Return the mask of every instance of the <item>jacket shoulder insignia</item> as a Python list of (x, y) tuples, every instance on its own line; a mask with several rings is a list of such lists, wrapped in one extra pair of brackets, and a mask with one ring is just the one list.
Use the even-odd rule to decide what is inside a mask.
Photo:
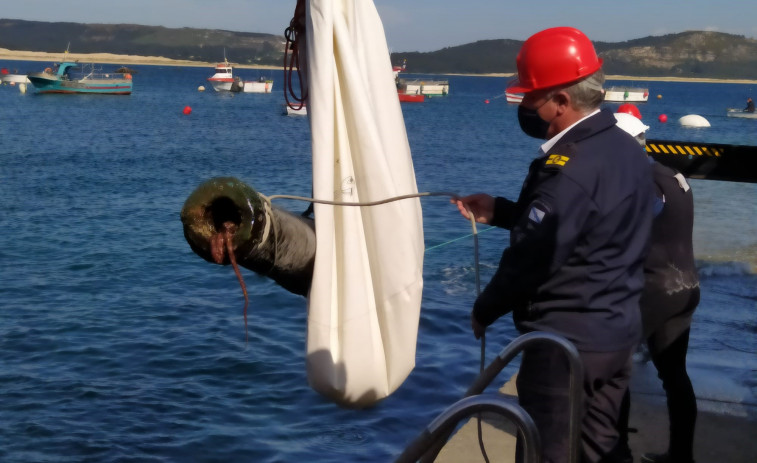
[(564, 155), (556, 154), (550, 154), (545, 162), (545, 166), (553, 165), (558, 166), (564, 166), (570, 159), (570, 157)]

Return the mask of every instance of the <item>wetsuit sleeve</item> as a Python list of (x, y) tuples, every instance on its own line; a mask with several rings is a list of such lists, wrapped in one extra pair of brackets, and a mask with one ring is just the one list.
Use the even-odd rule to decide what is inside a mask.
[(525, 308), (536, 293), (538, 288), (557, 269), (562, 266), (577, 244), (594, 205), (587, 197), (583, 189), (567, 176), (558, 174), (549, 177), (540, 184), (529, 198), (529, 203), (524, 212), (518, 217), (511, 233), (511, 244), (503, 253), (496, 273), (474, 304), (473, 313), (478, 322), (486, 326), (512, 310)]
[(516, 203), (505, 198), (501, 197), (495, 197), (494, 212), (492, 219), (491, 225), (507, 229), (511, 231), (517, 218), (515, 214), (515, 207)]

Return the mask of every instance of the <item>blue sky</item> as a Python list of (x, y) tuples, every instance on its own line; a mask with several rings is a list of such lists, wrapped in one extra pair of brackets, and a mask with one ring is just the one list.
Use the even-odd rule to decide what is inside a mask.
[[(525, 39), (534, 32), (552, 26), (572, 26), (583, 30), (592, 40), (614, 42), (691, 30), (712, 30), (757, 38), (757, 0), (578, 0), (574, 1), (558, 0), (374, 0), (385, 27), (388, 45), (392, 51), (429, 51), (486, 39)], [(3, 0), (0, 17), (44, 21), (127, 23), (173, 27), (192, 27), (281, 34), (288, 24), (295, 6), (296, 0)]]

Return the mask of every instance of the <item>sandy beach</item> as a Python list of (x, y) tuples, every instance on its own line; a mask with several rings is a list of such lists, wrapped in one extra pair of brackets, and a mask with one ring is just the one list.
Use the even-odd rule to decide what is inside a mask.
[[(83, 54), (79, 53), (69, 53), (66, 59), (84, 62), (125, 65), (149, 65), (210, 67), (214, 66), (216, 62), (205, 62), (185, 60), (176, 60), (163, 57), (153, 56), (121, 55), (106, 53)], [(692, 82), (727, 83), (744, 84), (757, 84), (757, 80), (739, 79), (686, 78), (674, 77), (646, 77), (615, 75), (607, 75), (606, 80), (641, 81), (669, 81)], [(52, 62), (58, 62), (62, 60), (64, 53), (54, 53), (11, 50), (0, 48), (0, 60), (14, 60)], [(239, 69), (283, 69), (283, 66), (267, 66), (239, 64), (233, 63)], [(474, 74), (479, 76), (494, 77), (502, 77), (509, 78), (514, 74), (502, 73), (490, 73), (488, 74)], [(448, 75), (472, 75), (470, 74), (453, 74)]]
[[(53, 53), (29, 51), (23, 51), (11, 50), (0, 48), (0, 60), (17, 60), (26, 61), (59, 62), (64, 59), (73, 61), (101, 63), (106, 64), (129, 65), (151, 65), (176, 66), (213, 67), (217, 63), (213, 62), (207, 62), (184, 60), (177, 60), (156, 56), (119, 55), (107, 53), (95, 53), (91, 54), (75, 53)], [(271, 66), (249, 65), (233, 63), (239, 68), (260, 69), (282, 69), (282, 66)]]

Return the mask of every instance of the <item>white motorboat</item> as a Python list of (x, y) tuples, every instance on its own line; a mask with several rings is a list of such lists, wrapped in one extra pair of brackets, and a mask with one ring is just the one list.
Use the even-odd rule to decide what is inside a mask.
[(288, 104), (284, 102), (284, 109), (283, 114), (290, 116), (307, 116), (307, 108), (305, 104), (300, 105), (299, 103), (293, 103), (294, 108)]
[(727, 108), (727, 116), (729, 117), (744, 118), (748, 118), (757, 119), (757, 112), (749, 112), (741, 109), (733, 108)]
[(31, 83), (26, 74), (2, 74), (0, 76), (0, 80), (3, 84), (16, 85), (22, 83), (27, 84)]
[(512, 103), (519, 104), (523, 99), (524, 95), (519, 93), (515, 93), (505, 92), (506, 100), (508, 103)]
[(233, 66), (224, 57), (224, 62), (217, 63), (215, 67), (215, 74), (207, 79), (216, 91), (224, 91), (248, 93), (271, 93), (273, 86), (273, 80), (265, 77), (261, 77), (256, 81), (245, 81), (239, 77), (233, 76)]
[(232, 66), (225, 57), (223, 62), (216, 63), (214, 75), (207, 79), (216, 91), (231, 91), (232, 84), (234, 83), (234, 79), (232, 71)]

